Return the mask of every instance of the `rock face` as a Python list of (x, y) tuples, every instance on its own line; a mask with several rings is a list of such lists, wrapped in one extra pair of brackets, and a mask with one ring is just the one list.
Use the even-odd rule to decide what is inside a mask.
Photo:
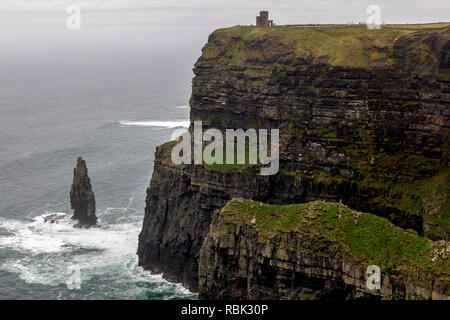
[(70, 193), (71, 208), (75, 211), (72, 219), (79, 220), (75, 227), (80, 228), (88, 228), (96, 224), (97, 220), (95, 213), (96, 208), (95, 203), (95, 197), (91, 186), (85, 161), (80, 156), (77, 160), (76, 168), (74, 168), (74, 178)]
[(191, 121), (202, 120), (204, 128), (280, 129), (280, 172), (272, 176), (260, 176), (258, 168), (243, 166), (174, 165), (169, 158), (173, 142), (157, 147), (153, 176), (147, 194), (145, 215), (138, 248), (139, 264), (146, 269), (164, 273), (167, 278), (184, 283), (192, 290), (198, 290), (198, 264), (200, 249), (208, 232), (214, 211), (221, 208), (234, 197), (247, 198), (273, 204), (289, 204), (320, 200), (343, 202), (351, 208), (384, 217), (403, 229), (410, 229), (433, 240), (448, 240), (450, 232), (449, 170), (450, 112), (450, 66), (449, 62), (450, 28), (444, 25), (384, 27), (376, 32), (363, 27), (271, 28), (236, 27), (214, 31), (195, 66), (191, 100)]
[[(450, 242), (446, 241), (435, 243), (412, 232), (402, 230), (386, 220), (370, 214), (354, 211), (343, 205), (318, 201), (299, 205), (275, 206), (249, 200), (234, 199), (214, 215), (211, 226), (201, 249), (199, 271), (200, 298), (205, 299), (356, 299), (450, 299)], [(367, 269), (370, 264), (381, 267), (380, 289), (367, 287)]]

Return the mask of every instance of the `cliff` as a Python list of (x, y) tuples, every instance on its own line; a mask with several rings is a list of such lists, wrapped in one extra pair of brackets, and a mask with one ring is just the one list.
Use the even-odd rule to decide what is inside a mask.
[[(294, 205), (270, 205), (249, 200), (233, 199), (214, 215), (210, 229), (201, 249), (199, 271), (200, 298), (207, 299), (367, 299), (450, 299), (450, 241), (434, 242), (418, 235), (410, 229), (406, 231), (377, 216), (352, 210), (345, 205), (319, 201)], [(369, 289), (366, 284), (366, 270), (369, 265), (377, 265), (381, 271), (380, 289)]]
[(384, 217), (402, 229), (413, 229), (420, 235), (433, 240), (448, 239), (450, 229), (449, 176), (450, 27), (444, 24), (416, 26), (384, 26), (379, 30), (369, 30), (363, 26), (274, 28), (236, 27), (217, 30), (210, 36), (201, 56), (195, 65), (191, 101), (191, 121), (202, 120), (204, 128), (275, 128), (280, 130), (280, 172), (275, 176), (261, 176), (253, 165), (174, 165), (169, 158), (174, 141), (157, 147), (153, 176), (147, 194), (145, 215), (138, 248), (139, 263), (146, 269), (164, 273), (167, 278), (182, 282), (193, 290), (198, 290), (198, 264), (200, 249), (208, 232), (214, 211), (221, 208), (232, 198), (251, 199), (271, 204), (292, 204), (320, 200), (341, 202), (353, 209)]

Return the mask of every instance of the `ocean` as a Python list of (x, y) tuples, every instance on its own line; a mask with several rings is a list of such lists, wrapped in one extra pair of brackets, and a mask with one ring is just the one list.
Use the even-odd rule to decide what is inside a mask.
[[(136, 250), (144, 213), (146, 190), (151, 177), (156, 146), (169, 140), (173, 131), (186, 126), (189, 120), (189, 104), (193, 65), (200, 52), (201, 44), (194, 43), (191, 49), (151, 45), (143, 46), (141, 39), (102, 43), (101, 36), (95, 36), (100, 45), (95, 50), (86, 45), (72, 51), (66, 38), (64, 46), (48, 48), (42, 42), (38, 48), (24, 42), (20, 48), (9, 47), (1, 53), (0, 118), (0, 299), (197, 299), (196, 295), (177, 284), (168, 282), (159, 275), (144, 271), (137, 264)], [(69, 194), (77, 156), (82, 156), (86, 161), (96, 199), (99, 228), (77, 229), (72, 228)], [(74, 266), (80, 271), (80, 289), (69, 289), (67, 284)], [(60, 223), (50, 224), (43, 221), (44, 215), (60, 213), (66, 216)], [(127, 47), (123, 50), (115, 51), (122, 44)], [(138, 44), (134, 50), (131, 42)]]

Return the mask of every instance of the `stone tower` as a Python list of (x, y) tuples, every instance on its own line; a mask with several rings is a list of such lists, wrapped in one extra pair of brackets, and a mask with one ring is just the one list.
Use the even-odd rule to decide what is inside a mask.
[(269, 12), (267, 11), (260, 11), (260, 15), (256, 17), (256, 26), (273, 26), (273, 21), (271, 20), (269, 20)]

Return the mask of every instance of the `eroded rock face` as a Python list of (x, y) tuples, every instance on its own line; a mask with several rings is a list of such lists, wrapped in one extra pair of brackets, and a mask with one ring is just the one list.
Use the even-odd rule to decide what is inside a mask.
[[(238, 300), (283, 299), (309, 300), (324, 299), (340, 300), (353, 299), (420, 299), (450, 299), (449, 262), (450, 242), (433, 243), (413, 233), (396, 228), (390, 223), (370, 214), (353, 211), (342, 205), (325, 203), (320, 201), (287, 207), (271, 206), (257, 202), (234, 199), (222, 209), (215, 212), (209, 232), (204, 240), (200, 255), (199, 272), (200, 299)], [(368, 288), (366, 271), (369, 265), (379, 265), (381, 273), (379, 288)], [(372, 229), (380, 238), (364, 236), (358, 239), (354, 236)], [(381, 250), (391, 253), (386, 255), (380, 254)]]
[[(238, 28), (221, 29), (212, 34), (195, 66), (191, 100), (191, 121), (202, 120), (204, 128), (259, 128), (280, 130), (280, 170), (277, 175), (266, 177), (259, 176), (259, 170), (220, 170), (199, 165), (174, 166), (170, 160), (171, 143), (157, 148), (153, 177), (147, 192), (145, 216), (138, 246), (139, 264), (148, 269), (163, 273), (167, 278), (182, 282), (194, 290), (198, 289), (198, 262), (200, 249), (209, 229), (214, 210), (222, 208), (233, 196), (279, 204), (300, 203), (316, 200), (340, 201), (354, 209), (378, 215), (405, 229), (411, 229), (433, 240), (449, 240), (448, 219), (450, 116), (450, 68), (448, 62), (448, 49), (450, 45), (450, 28), (427, 29), (409, 34), (391, 34), (389, 45), (381, 46), (378, 37), (368, 31), (362, 41), (369, 45), (359, 52), (375, 51), (359, 59), (367, 64), (353, 64), (351, 59), (336, 62), (335, 47), (323, 56), (314, 56), (314, 52), (295, 54), (311, 38), (307, 29), (297, 28), (299, 42), (288, 42), (274, 29), (263, 30), (266, 34), (262, 35)], [(384, 57), (376, 60), (369, 57)]]
[(95, 213), (96, 208), (94, 192), (93, 192), (88, 174), (88, 170), (85, 161), (80, 156), (77, 160), (77, 164), (74, 170), (74, 178), (70, 193), (71, 208), (75, 211), (71, 219), (78, 220), (78, 223), (74, 227), (81, 228), (90, 228), (96, 224), (97, 220)]

